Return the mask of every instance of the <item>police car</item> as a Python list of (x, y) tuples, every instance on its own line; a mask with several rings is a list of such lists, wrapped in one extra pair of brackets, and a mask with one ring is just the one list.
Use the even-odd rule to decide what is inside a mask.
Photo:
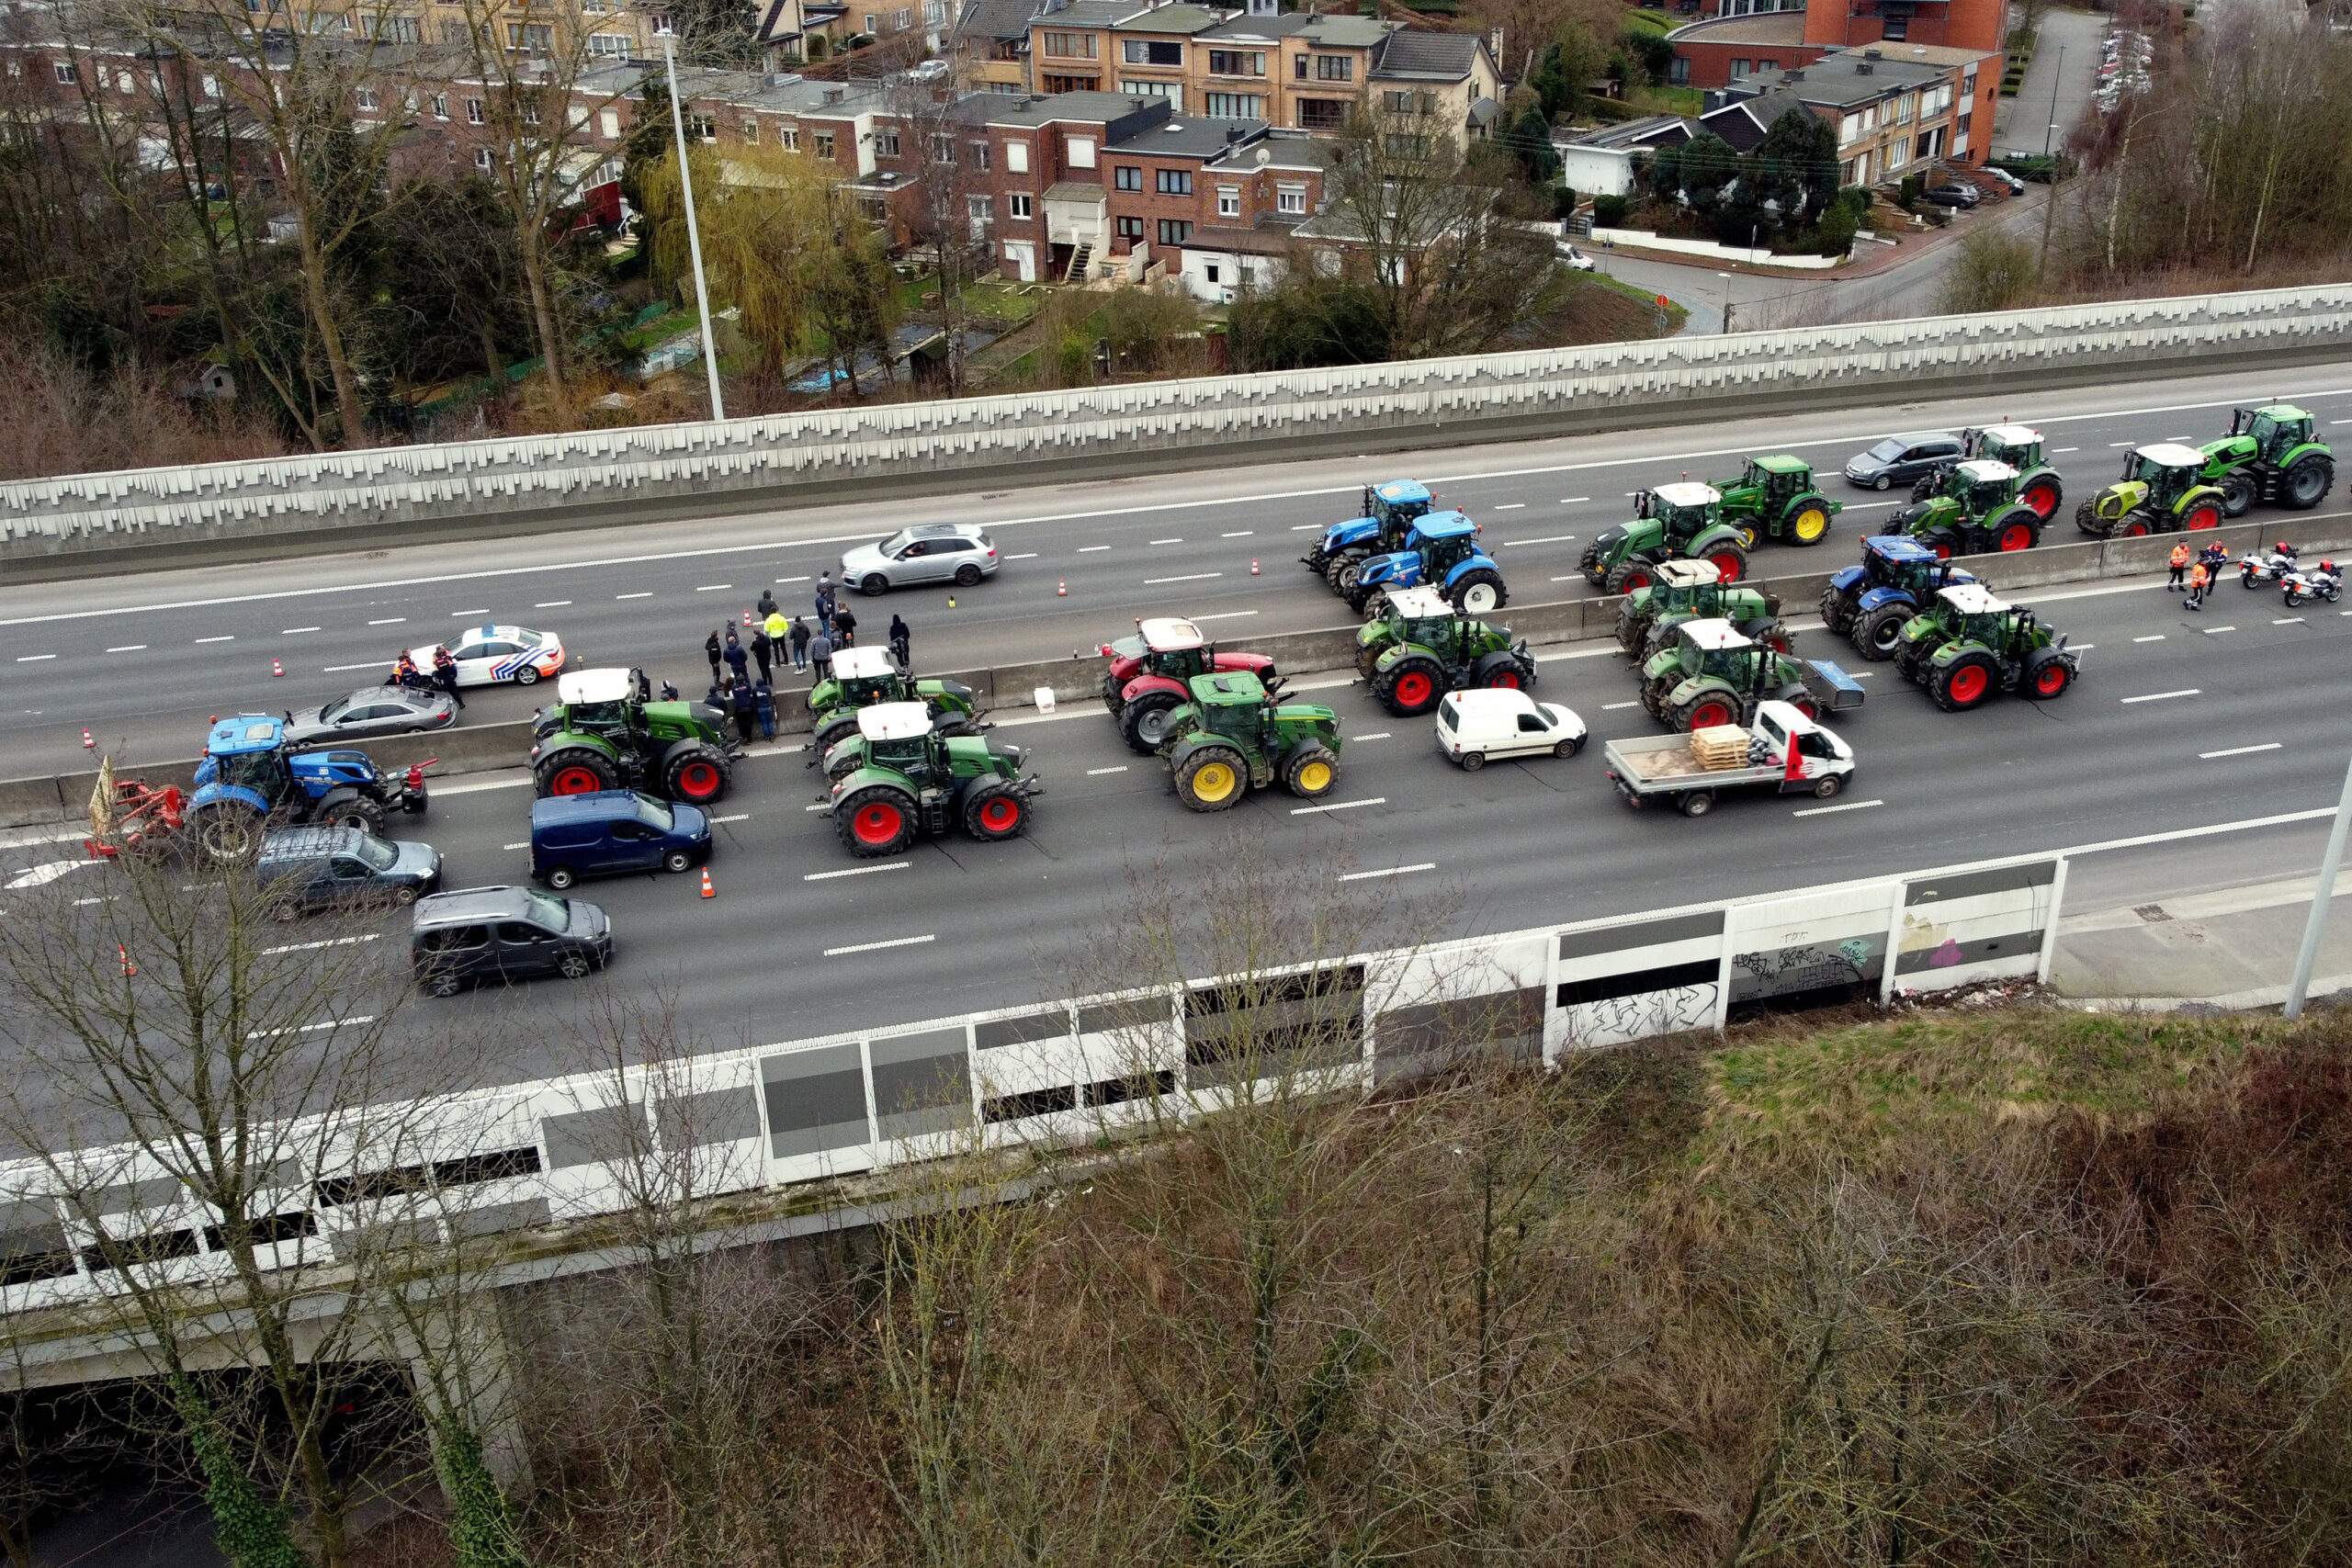
[(567, 657), (560, 638), (554, 634), (508, 625), (486, 624), (468, 629), (457, 641), (447, 645), (427, 645), (409, 650), (409, 655), (420, 671), (431, 676), (439, 647), (446, 646), (456, 661), (458, 686), (465, 687), (513, 682), (525, 687), (556, 675), (563, 667)]

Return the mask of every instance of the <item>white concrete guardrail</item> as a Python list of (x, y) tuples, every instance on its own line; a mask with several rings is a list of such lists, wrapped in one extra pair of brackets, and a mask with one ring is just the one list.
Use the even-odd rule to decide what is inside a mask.
[[(1136, 1132), (1216, 1109), (1245, 1068), (1314, 1075), (1310, 1088), (1342, 1092), (1430, 1072), (1476, 1046), (1549, 1064), (1577, 1051), (1724, 1024), (1734, 1008), (1938, 990), (1992, 979), (2048, 978), (2064, 898), (2066, 858), (2044, 853), (1339, 959), (1313, 968), (988, 1011), (479, 1091), (422, 1105), (342, 1111), (334, 1123), (290, 1123), (288, 1136), (252, 1138), (257, 1149), (344, 1151), (287, 1167), (266, 1266), (319, 1269), (393, 1232), (427, 1246), (453, 1227), (469, 1235), (506, 1235), (535, 1258), (599, 1246), (597, 1227), (562, 1228), (625, 1212), (646, 1189), (648, 1156), (693, 1161), (692, 1190), (708, 1194), (771, 1193), (775, 1211), (820, 1227), (852, 1201), (831, 1184), (987, 1143), (1080, 1145), (1105, 1132)], [(43, 1160), (0, 1164), (0, 1313), (37, 1312), (123, 1287), (97, 1255), (96, 1223), (142, 1269), (187, 1280), (232, 1278), (210, 1213), (131, 1147), (82, 1150), (71, 1163), (102, 1181), (98, 1198), (68, 1199)], [(62, 1339), (18, 1371), (30, 1383), (73, 1380), (83, 1352)]]
[(2352, 345), (2352, 285), (2231, 293), (1135, 384), (937, 401), (868, 405), (818, 412), (59, 477), (0, 485), (0, 575), (52, 576), (166, 554), (256, 555), (310, 533), (319, 547), (348, 547), (336, 533), (406, 540), (710, 513), (876, 487), (939, 491), (1061, 470), (1098, 475), (1195, 466), (1208, 450), (1357, 450), (1369, 436), (1386, 446), (1623, 425), (1629, 413), (1679, 406), (1691, 413), (1867, 399), (1890, 383), (1911, 392), (2087, 380), (2318, 356)]

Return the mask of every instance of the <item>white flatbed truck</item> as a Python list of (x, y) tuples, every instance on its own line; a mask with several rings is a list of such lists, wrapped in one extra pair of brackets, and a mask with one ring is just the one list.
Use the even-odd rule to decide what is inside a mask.
[(1687, 733), (1605, 742), (1603, 761), (1609, 780), (1629, 805), (1639, 807), (1653, 801), (1671, 806), (1689, 818), (1706, 815), (1725, 792), (1758, 789), (1829, 798), (1840, 793), (1857, 768), (1854, 754), (1845, 741), (1786, 702), (1762, 702), (1750, 730), (1750, 766), (1711, 769), (1702, 766)]

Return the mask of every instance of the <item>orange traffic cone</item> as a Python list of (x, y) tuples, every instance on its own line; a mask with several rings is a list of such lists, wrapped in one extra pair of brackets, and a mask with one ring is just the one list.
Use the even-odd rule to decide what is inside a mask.
[(83, 745), (85, 750), (95, 749), (95, 742), (91, 731), (85, 727), (83, 731)]
[(1259, 559), (1253, 557), (1250, 570), (1250, 575), (1255, 576), (1261, 575)]
[(742, 614), (742, 626), (749, 629), (752, 623), (752, 612), (747, 607)]
[(284, 672), (281, 661), (274, 657), (273, 661), (273, 676), (283, 678)]
[(118, 949), (122, 973), (125, 977), (135, 976), (137, 972), (134, 964), (128, 957), (127, 949), (119, 942)]
[(1066, 580), (1057, 580), (1057, 596), (1067, 596), (1067, 588)]
[(707, 866), (702, 869), (701, 879), (700, 897), (704, 898), (715, 898), (715, 890)]

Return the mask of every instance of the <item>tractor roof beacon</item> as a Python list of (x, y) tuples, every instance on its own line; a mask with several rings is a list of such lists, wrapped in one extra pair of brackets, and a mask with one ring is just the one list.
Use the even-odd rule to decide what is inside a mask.
[(982, 842), (1006, 840), (1025, 832), (1032, 799), (1044, 789), (1037, 778), (1022, 774), (1026, 750), (978, 736), (945, 734), (923, 702), (874, 704), (857, 712), (857, 734), (844, 744), (854, 752), (852, 764), (841, 770), (827, 798), (837, 834), (852, 854), (865, 859), (898, 853), (920, 835), (940, 836), (957, 826)]
[(725, 795), (731, 784), (731, 766), (742, 750), (684, 703), (639, 701), (638, 676), (628, 670), (605, 669), (578, 671), (559, 678), (559, 702), (536, 723), (532, 759), (537, 795), (541, 797), (628, 788), (706, 807)]
[(1234, 806), (1250, 790), (1279, 783), (1302, 800), (1318, 800), (1331, 793), (1340, 778), (1338, 715), (1329, 707), (1310, 704), (1277, 704), (1254, 675), (1237, 671), (1196, 676), (1189, 683), (1192, 701), (1175, 715), (1161, 751), (1179, 798), (1191, 811), (1214, 812)]

